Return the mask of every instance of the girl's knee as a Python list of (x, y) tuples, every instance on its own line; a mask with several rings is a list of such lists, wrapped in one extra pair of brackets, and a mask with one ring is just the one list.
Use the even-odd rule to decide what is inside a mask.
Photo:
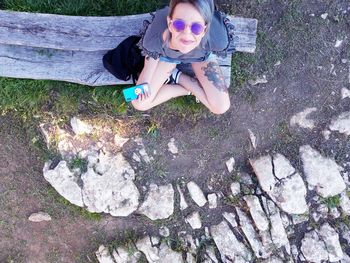
[(223, 114), (229, 110), (230, 106), (230, 102), (229, 100), (226, 102), (217, 102), (213, 104), (211, 104), (209, 109), (212, 113), (220, 115), (221, 114)]
[(141, 101), (140, 101), (135, 100), (131, 101), (132, 106), (137, 110), (142, 111), (146, 111), (150, 109), (151, 108), (149, 104)]

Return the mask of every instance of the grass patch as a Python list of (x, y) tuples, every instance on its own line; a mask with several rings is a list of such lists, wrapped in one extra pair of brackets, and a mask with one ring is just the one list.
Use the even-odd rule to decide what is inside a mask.
[(87, 0), (43, 0), (39, 1), (33, 0), (4, 0), (1, 7), (3, 9), (18, 11), (48, 13), (68, 15), (89, 16), (97, 16), (128, 15), (149, 12), (159, 8), (164, 5), (164, 1), (148, 0), (149, 1), (132, 0), (134, 1), (126, 0), (105, 0), (101, 1)]
[(60, 211), (57, 213), (62, 213), (62, 211), (69, 213), (72, 216), (78, 216), (88, 220), (95, 221), (99, 221), (102, 219), (102, 215), (98, 213), (92, 213), (83, 208), (70, 203), (68, 200), (58, 194), (54, 188), (50, 188), (46, 190), (45, 197), (47, 197), (52, 200), (48, 202), (53, 203), (53, 202), (57, 204), (52, 206), (50, 206), (45, 210), (53, 217), (55, 217), (58, 210)]
[(256, 62), (256, 60), (255, 55), (241, 53), (237, 52), (232, 55), (231, 70), (231, 85), (233, 88), (234, 92), (240, 89), (240, 87), (252, 77), (252, 67)]
[(339, 206), (340, 204), (340, 196), (338, 195), (330, 197), (323, 199), (323, 201), (322, 202), (327, 205), (327, 207), (331, 209), (331, 208), (335, 208)]

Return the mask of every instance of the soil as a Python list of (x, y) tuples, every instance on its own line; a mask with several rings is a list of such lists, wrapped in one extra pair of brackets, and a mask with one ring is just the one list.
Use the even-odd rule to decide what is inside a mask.
[[(141, 133), (148, 153), (156, 152), (152, 165), (140, 166), (132, 161), (132, 153), (135, 146), (131, 142), (126, 144), (123, 150), (124, 155), (136, 169), (138, 185), (173, 183), (184, 183), (192, 180), (198, 183), (205, 193), (218, 192), (228, 195), (230, 183), (245, 172), (255, 180), (248, 160), (267, 153), (278, 152), (286, 156), (298, 170), (302, 171), (298, 147), (309, 144), (344, 167), (345, 171), (350, 172), (350, 146), (349, 139), (335, 132), (327, 142), (321, 133), (340, 112), (350, 111), (350, 98), (341, 99), (340, 91), (343, 87), (350, 89), (350, 5), (348, 0), (321, 1), (307, 0), (249, 0), (245, 1), (218, 1), (222, 10), (243, 17), (256, 18), (259, 22), (256, 54), (243, 54), (243, 60), (253, 61), (244, 68), (254, 77), (266, 76), (268, 83), (254, 86), (246, 83), (240, 87), (232, 85), (230, 89), (231, 97), (231, 109), (221, 117), (211, 114), (205, 110), (199, 114), (184, 117), (161, 106), (149, 112), (144, 122), (154, 121), (159, 124), (158, 136)], [(126, 242), (139, 236), (156, 232), (160, 224), (165, 225), (174, 231), (192, 231), (178, 219), (188, 214), (177, 214), (163, 222), (152, 222), (139, 215), (133, 215), (127, 218), (115, 218), (103, 214), (101, 220), (86, 219), (79, 211), (64, 203), (42, 176), (43, 162), (39, 150), (33, 147), (32, 136), (17, 117), (9, 114), (0, 118), (0, 262), (96, 262), (94, 254), (100, 244), (114, 244)], [(318, 108), (310, 116), (316, 123), (316, 128), (309, 130), (289, 126), (291, 116), (309, 107)], [(204, 210), (199, 212), (207, 216), (203, 223), (207, 227), (220, 221), (220, 209), (228, 211), (233, 207), (223, 203), (221, 208), (212, 211)], [(40, 211), (48, 212), (53, 218), (51, 222), (33, 223), (28, 221), (29, 214)], [(175, 157), (169, 153), (167, 145), (171, 138), (175, 138), (180, 154)], [(232, 155), (236, 161), (235, 171), (229, 174), (224, 164)], [(249, 139), (248, 128), (257, 136), (257, 149), (253, 148)], [(341, 240), (344, 250), (350, 255), (350, 246)], [(147, 127), (142, 125), (133, 130), (145, 131)], [(343, 40), (341, 47), (335, 47), (336, 40)], [(242, 59), (242, 55), (235, 54), (233, 59)], [(325, 13), (329, 14), (325, 20), (320, 16)], [(301, 236), (295, 235), (295, 240), (300, 241)], [(337, 222), (330, 220), (333, 225)]]

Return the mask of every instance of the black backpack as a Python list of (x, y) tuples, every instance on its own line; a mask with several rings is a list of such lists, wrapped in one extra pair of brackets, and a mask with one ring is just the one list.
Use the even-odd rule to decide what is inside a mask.
[(103, 64), (106, 69), (117, 78), (122, 80), (127, 81), (131, 78), (135, 84), (144, 66), (144, 56), (142, 56), (141, 51), (137, 45), (141, 38), (140, 36), (130, 36), (122, 41), (117, 47), (112, 50), (108, 51), (103, 57)]

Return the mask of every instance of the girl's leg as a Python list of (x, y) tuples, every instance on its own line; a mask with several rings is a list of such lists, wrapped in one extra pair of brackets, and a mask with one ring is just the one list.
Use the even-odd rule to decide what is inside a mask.
[(209, 108), (209, 110), (216, 114), (221, 114), (225, 112), (229, 109), (230, 105), (230, 101), (228, 93), (228, 88), (225, 83), (224, 76), (217, 61), (213, 59), (208, 61), (192, 63), (192, 67), (195, 74), (199, 82), (203, 89), (205, 96), (199, 92), (200, 96), (197, 95), (195, 91), (193, 92), (203, 103), (203, 104)]
[[(160, 90), (164, 86), (164, 83), (173, 70), (176, 66), (176, 64), (155, 60), (149, 57), (149, 60), (145, 59), (145, 64), (144, 68), (141, 73), (139, 78), (137, 84), (148, 83), (150, 89), (147, 95), (143, 96), (136, 100), (132, 101), (132, 105), (139, 110), (147, 110), (165, 101), (165, 98), (164, 98), (158, 102), (157, 98)], [(170, 92), (169, 99), (173, 97), (179, 92), (170, 90), (167, 91)], [(162, 96), (165, 96), (162, 91)], [(172, 94), (173, 91), (175, 94)]]

